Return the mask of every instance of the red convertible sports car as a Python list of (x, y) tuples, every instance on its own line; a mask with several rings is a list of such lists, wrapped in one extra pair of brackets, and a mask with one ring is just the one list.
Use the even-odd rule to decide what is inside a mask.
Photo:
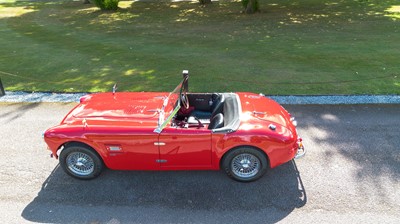
[(244, 182), (254, 181), (262, 176), (269, 168), (273, 168), (305, 154), (301, 139), (296, 132), (296, 121), (281, 105), (263, 95), (244, 92), (232, 93), (191, 93), (187, 91), (188, 75), (186, 75), (181, 83), (171, 92), (115, 92), (99, 93), (82, 96), (80, 103), (67, 114), (60, 124), (45, 131), (44, 139), (55, 158), (59, 159), (60, 165), (67, 174), (80, 179), (91, 179), (97, 177), (105, 167), (117, 170), (217, 170), (222, 169), (233, 179)]

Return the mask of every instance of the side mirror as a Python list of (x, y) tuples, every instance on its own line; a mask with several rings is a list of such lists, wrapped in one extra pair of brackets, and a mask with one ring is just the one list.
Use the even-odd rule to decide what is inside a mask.
[(118, 88), (117, 85), (117, 83), (115, 83), (112, 89), (113, 94), (113, 96)]

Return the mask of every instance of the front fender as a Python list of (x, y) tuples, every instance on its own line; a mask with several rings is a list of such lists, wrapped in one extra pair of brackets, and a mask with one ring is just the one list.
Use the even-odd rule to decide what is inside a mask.
[(48, 146), (49, 150), (51, 151), (53, 156), (58, 160), (58, 150), (67, 144), (73, 142), (79, 142), (87, 145), (94, 149), (99, 153), (102, 158), (104, 158), (104, 152), (102, 152), (96, 144), (85, 137), (85, 127), (81, 126), (77, 126), (65, 125), (62, 124), (48, 129), (44, 133), (44, 140)]

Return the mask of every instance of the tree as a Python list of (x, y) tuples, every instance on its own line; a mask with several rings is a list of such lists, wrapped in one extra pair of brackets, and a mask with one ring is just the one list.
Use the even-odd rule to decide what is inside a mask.
[(200, 4), (202, 4), (203, 5), (212, 3), (211, 0), (199, 0)]
[(119, 0), (94, 0), (95, 5), (101, 9), (102, 10), (117, 10), (118, 8), (118, 4)]
[(244, 8), (244, 12), (247, 14), (251, 14), (259, 11), (259, 4), (258, 0), (242, 0), (242, 3)]

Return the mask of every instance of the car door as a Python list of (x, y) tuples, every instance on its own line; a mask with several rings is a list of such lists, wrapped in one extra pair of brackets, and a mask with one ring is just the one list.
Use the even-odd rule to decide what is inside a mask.
[(212, 154), (211, 139), (211, 131), (205, 128), (198, 128), (166, 127), (160, 134), (158, 144), (159, 146), (160, 158), (159, 162), (161, 166), (161, 169), (168, 170), (193, 169), (206, 169), (212, 167), (211, 152)]

